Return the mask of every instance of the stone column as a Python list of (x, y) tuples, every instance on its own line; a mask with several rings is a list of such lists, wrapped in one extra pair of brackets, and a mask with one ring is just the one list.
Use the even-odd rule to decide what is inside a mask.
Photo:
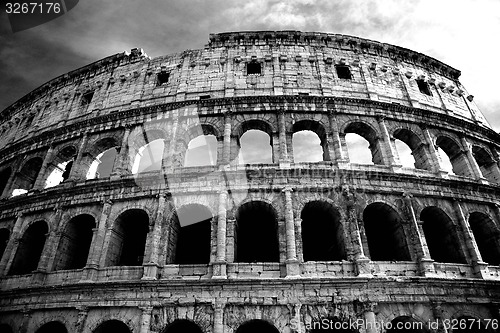
[(331, 142), (329, 142), (329, 146), (332, 150), (330, 158), (337, 163), (348, 162), (343, 150), (340, 136), (338, 126), (338, 124), (335, 119), (335, 111), (330, 110), (328, 114), (330, 129), (331, 134), (330, 139), (331, 137)]
[(294, 278), (300, 276), (300, 268), (298, 260), (297, 261), (296, 244), (295, 227), (293, 211), (292, 192), (292, 187), (286, 187), (281, 191), (284, 193), (285, 205), (285, 219), (286, 241), (286, 259), (286, 278)]
[(222, 165), (226, 165), (230, 164), (231, 152), (231, 138), (232, 116), (232, 111), (227, 109), (225, 113), (224, 111), (224, 127), (223, 142), (223, 146)]
[(8, 241), (2, 257), (0, 261), (0, 276), (7, 275), (11, 265), (13, 261), (22, 236), (20, 233), (22, 226), (24, 222), (24, 213), (20, 212), (22, 213), (18, 213), (13, 229)]
[(151, 306), (147, 306), (143, 307), (139, 307), (139, 308), (142, 312), (141, 318), (140, 329), (139, 333), (149, 333), (150, 331), (150, 323), (153, 307)]
[(49, 234), (49, 236), (46, 241), (42, 253), (37, 269), (38, 272), (43, 272), (52, 271), (54, 263), (58, 245), (63, 231), (59, 229), (60, 222), (63, 210), (57, 207), (54, 212), (51, 220), (52, 230)]
[(227, 235), (226, 250), (226, 263), (230, 263), (234, 262), (236, 254), (235, 242), (236, 224), (236, 219), (234, 218), (227, 217), (226, 220)]
[(278, 111), (278, 128), (279, 134), (278, 132), (279, 142), (279, 163), (280, 165), (285, 164), (282, 166), (289, 166), (289, 163), (294, 159), (290, 158), (289, 160), (287, 145), (286, 130), (285, 114), (285, 110), (281, 109), (279, 110)]
[(28, 331), (29, 323), (31, 318), (32, 310), (28, 309), (24, 309), (20, 311), (23, 315), (22, 321), (19, 327), (19, 333), (27, 333)]
[(423, 230), (423, 221), (417, 220), (413, 206), (413, 196), (408, 193), (403, 193), (403, 202), (407, 211), (410, 221), (411, 232), (414, 240), (413, 246), (415, 246), (417, 251), (417, 259), (419, 263), (420, 273), (424, 276), (433, 276), (435, 272), (434, 267), (433, 261), (431, 258), (430, 253), (428, 248)]
[(438, 325), (437, 329), (434, 331), (437, 333), (446, 333), (448, 332), (443, 322), (443, 319), (445, 319), (443, 314), (444, 310), (442, 308), (441, 303), (437, 302), (431, 302), (431, 306), (434, 318), (437, 321)]
[(472, 153), (472, 149), (471, 146), (464, 137), (461, 137), (461, 142), (470, 166), (471, 167), (474, 178), (480, 182), (484, 183), (488, 183), (488, 182), (483, 176), (479, 166), (475, 158)]
[(126, 125), (125, 128), (120, 147), (114, 163), (112, 172), (110, 177), (115, 177), (123, 175), (130, 173), (129, 152), (129, 144), (128, 140), (133, 126)]
[(227, 190), (224, 189), (219, 192), (219, 204), (218, 208), (217, 229), (217, 241), (216, 260), (213, 264), (213, 269), (212, 278), (221, 278), (223, 279), (227, 277), (226, 268), (226, 244), (227, 222), (227, 212), (226, 208), (227, 200)]
[(11, 174), (4, 188), (2, 193), (0, 193), (0, 198), (8, 198), (11, 193), (13, 189), (12, 189), (14, 182), (19, 174), (20, 169), (22, 164), (22, 159), (18, 158), (14, 165), (13, 165)]
[(362, 304), (363, 308), (363, 314), (366, 332), (367, 333), (378, 333), (377, 329), (378, 325), (376, 319), (375, 312), (374, 312), (377, 305), (377, 303), (371, 302), (366, 302)]
[(224, 314), (225, 303), (217, 299), (216, 300), (213, 305), (214, 307), (214, 326), (213, 333), (224, 333), (224, 324), (223, 320)]
[(483, 261), (472, 231), (469, 223), (464, 214), (463, 209), (459, 201), (455, 200), (453, 203), (458, 219), (464, 233), (465, 240), (467, 249), (471, 257), (474, 271), (475, 275), (484, 279), (484, 278), (488, 277), (488, 264)]
[(89, 310), (88, 307), (83, 306), (75, 308), (78, 310), (78, 314), (77, 321), (75, 324), (75, 332), (78, 333), (83, 333), (84, 331), (85, 326)]
[(105, 250), (103, 247), (105, 235), (106, 235), (106, 229), (108, 222), (108, 218), (111, 210), (112, 204), (111, 200), (104, 201), (102, 210), (100, 218), (98, 222), (97, 228), (93, 229), (93, 236), (87, 260), (86, 267), (87, 272), (86, 277), (87, 280), (94, 280), (96, 277), (97, 270), (100, 266), (101, 258), (102, 254)]
[(391, 138), (387, 129), (383, 116), (378, 116), (377, 119), (379, 126), (383, 143), (379, 141), (379, 145), (381, 144), (380, 148), (383, 155), (384, 163), (393, 167), (401, 167), (401, 165), (396, 158), (397, 154), (394, 149)]
[[(165, 163), (164, 174), (172, 173), (175, 166), (176, 150), (177, 133), (178, 123), (178, 115), (177, 113), (172, 116), (174, 117), (173, 122), (170, 133), (170, 142), (166, 143), (164, 149), (163, 160)], [(166, 152), (166, 157), (165, 155)]]
[(44, 188), (44, 183), (43, 185), (44, 179), (45, 181), (47, 177), (46, 173), (49, 165), (53, 159), (54, 155), (54, 146), (51, 145), (48, 149), (45, 156), (41, 167), (37, 176), (37, 178), (32, 189), (41, 190)]
[(437, 149), (433, 141), (429, 131), (427, 127), (422, 127), (422, 131), (424, 135), (425, 143), (428, 148), (431, 158), (430, 165), (431, 163), (432, 170), (435, 174), (436, 173), (442, 177), (447, 176), (448, 172), (441, 167), (442, 163), (442, 161)]
[(82, 164), (82, 158), (87, 144), (88, 138), (88, 133), (84, 133), (80, 142), (79, 148), (75, 160), (71, 169), (70, 174), (68, 178), (68, 181), (76, 181), (83, 180), (85, 176), (85, 170), (83, 165)]
[(154, 222), (153, 231), (150, 235), (148, 245), (149, 249), (148, 253), (150, 258), (146, 258), (144, 266), (145, 266), (144, 273), (142, 279), (151, 280), (157, 279), (157, 275), (159, 266), (159, 250), (161, 239), (163, 223), (164, 223), (164, 214), (166, 201), (166, 197), (165, 193), (160, 193), (158, 201), (158, 206)]

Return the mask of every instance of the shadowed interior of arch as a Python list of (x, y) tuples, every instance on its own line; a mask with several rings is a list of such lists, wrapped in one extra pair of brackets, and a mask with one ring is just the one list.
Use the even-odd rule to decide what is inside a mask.
[(12, 192), (12, 196), (19, 195), (25, 193), (33, 187), (37, 178), (43, 162), (40, 157), (36, 157), (27, 161), (23, 166), (20, 172), (17, 174), (12, 187), (13, 191)]
[(363, 218), (365, 231), (369, 249), (370, 259), (374, 261), (411, 261), (405, 235), (401, 222), (400, 216), (393, 208), (386, 204), (382, 203), (372, 203), (365, 208), (363, 212)]
[(0, 231), (0, 259), (1, 259), (5, 250), (7, 246), (7, 243), (9, 239), (10, 235), (10, 231), (6, 228), (1, 228)]
[(47, 222), (42, 221), (37, 221), (29, 226), (24, 233), (22, 237), (9, 272), (10, 275), (23, 274), (30, 273), (37, 268), (45, 243), (48, 230)]
[(70, 146), (63, 149), (56, 155), (54, 159), (50, 164), (49, 170), (51, 170), (49, 175), (46, 180), (45, 184), (45, 188), (48, 188), (56, 186), (64, 181), (69, 178), (71, 170), (73, 165), (73, 161), (76, 155), (77, 151), (75, 147)]
[(203, 333), (203, 332), (199, 326), (195, 323), (189, 320), (183, 319), (177, 319), (167, 326), (161, 333)]
[(332, 205), (324, 201), (314, 201), (306, 204), (301, 212), (302, 226), (302, 233), (303, 253), (304, 261), (330, 261), (346, 259), (346, 255), (343, 228), (340, 219), (340, 214)]
[(255, 320), (250, 320), (240, 325), (236, 331), (236, 333), (257, 333), (255, 332), (262, 333), (279, 333), (278, 329), (273, 325), (267, 321), (258, 319), (253, 319)]
[(385, 331), (388, 333), (409, 332), (407, 333), (426, 333), (430, 332), (427, 327), (425, 323), (417, 320), (409, 316), (398, 316), (390, 322), (391, 326)]
[(500, 231), (493, 221), (485, 214), (478, 212), (472, 212), (469, 217), (469, 223), (481, 255), (483, 261), (491, 265), (500, 265)]
[(47, 323), (42, 326), (38, 329), (37, 329), (36, 333), (66, 333), (68, 332), (64, 324), (58, 321), (54, 321)]
[(99, 325), (96, 329), (94, 329), (92, 333), (106, 333), (110, 332), (115, 333), (131, 333), (131, 332), (127, 325), (121, 321), (117, 320), (107, 320)]

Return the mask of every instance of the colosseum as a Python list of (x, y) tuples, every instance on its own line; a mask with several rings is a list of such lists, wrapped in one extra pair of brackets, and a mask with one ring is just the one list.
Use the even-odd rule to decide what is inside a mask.
[(212, 34), (205, 48), (150, 59), (142, 49), (116, 54), (52, 79), (0, 112), (0, 332), (149, 333), (305, 333), (327, 331), (372, 333), (399, 332), (496, 332), (500, 315), (500, 135), (493, 130), (458, 79), (461, 72), (435, 59), (405, 48), (347, 35), (290, 31), (261, 31)]

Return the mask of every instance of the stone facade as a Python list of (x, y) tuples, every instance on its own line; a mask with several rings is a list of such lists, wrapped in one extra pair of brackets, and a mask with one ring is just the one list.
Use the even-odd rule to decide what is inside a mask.
[[(204, 48), (151, 59), (140, 49), (112, 56), (61, 76), (36, 89), (0, 113), (0, 332), (204, 332), (209, 333), (282, 332), (312, 332), (324, 319), (336, 324), (357, 323), (344, 331), (391, 332), (403, 324), (424, 325), (417, 332), (458, 332), (495, 331), (499, 320), (500, 284), (499, 135), (492, 130), (458, 79), (460, 72), (428, 56), (395, 46), (343, 35), (289, 31), (214, 34)], [(269, 134), (272, 163), (240, 164), (241, 137), (251, 129)], [(317, 162), (295, 162), (292, 135), (305, 130), (314, 132), (320, 140), (324, 160)], [(189, 143), (201, 135), (216, 139), (216, 162), (211, 165), (186, 166)], [(351, 163), (346, 134), (356, 133), (368, 141), (373, 163), (369, 165)], [(412, 152), (416, 168), (402, 167), (395, 140), (403, 141)], [(447, 154), (454, 172), (445, 171), (438, 147)], [(151, 144), (161, 147), (161, 152), (146, 158)]]

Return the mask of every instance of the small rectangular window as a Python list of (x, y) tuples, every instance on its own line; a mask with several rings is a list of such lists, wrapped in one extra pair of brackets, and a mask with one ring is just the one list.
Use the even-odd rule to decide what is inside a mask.
[(157, 86), (160, 86), (167, 83), (168, 82), (170, 73), (166, 72), (161, 72), (157, 74)]
[(90, 104), (92, 100), (94, 93), (93, 91), (88, 91), (90, 92), (87, 92), (82, 95), (81, 104), (81, 105), (85, 106)]
[(209, 95), (202, 95), (200, 96), (199, 97), (200, 100), (210, 99), (212, 97)]
[(261, 65), (259, 62), (255, 61), (252, 61), (247, 64), (247, 75), (252, 75), (250, 74), (259, 75), (261, 74)]
[(431, 96), (432, 96), (432, 94), (430, 90), (429, 84), (423, 80), (421, 79), (417, 79), (416, 81), (419, 89), (421, 93)]
[(351, 80), (352, 78), (351, 72), (349, 66), (345, 65), (335, 65), (337, 75), (340, 79), (344, 79)]

